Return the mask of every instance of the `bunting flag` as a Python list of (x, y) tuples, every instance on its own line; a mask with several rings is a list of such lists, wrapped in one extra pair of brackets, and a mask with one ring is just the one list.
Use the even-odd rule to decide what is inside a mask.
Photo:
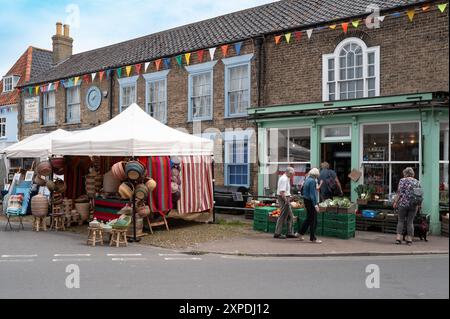
[(182, 66), (182, 55), (178, 55), (177, 57), (176, 55), (176, 60), (179, 66)]
[(226, 45), (222, 45), (221, 48), (222, 53), (223, 57), (226, 57), (227, 55), (227, 53), (229, 45), (227, 43)]
[(111, 70), (107, 70), (106, 73), (106, 77), (109, 79), (112, 73), (112, 70), (110, 69)]
[(274, 40), (275, 38), (275, 44), (279, 44), (279, 43), (281, 39), (281, 35), (277, 36), (275, 36)]
[(302, 36), (302, 32), (300, 31), (296, 31), (295, 33), (294, 31), (294, 36), (297, 42), (299, 42), (301, 40)]
[(445, 3), (438, 5), (438, 7), (442, 14), (444, 12), (448, 4), (449, 3)]
[(121, 78), (122, 72), (122, 68), (118, 68), (117, 71), (118, 78)]
[(385, 16), (381, 16), (377, 17), (380, 22), (383, 22), (385, 18)]
[(157, 59), (159, 60), (155, 60), (155, 67), (157, 71), (159, 71), (161, 66), (162, 59)]
[(137, 74), (139, 75), (141, 72), (142, 64), (137, 64), (134, 66)]
[(150, 62), (146, 62), (144, 65), (144, 72), (147, 72), (148, 68), (150, 64)]
[(32, 95), (33, 89), (32, 87), (28, 87), (29, 96), (30, 95)]
[(79, 77), (75, 77), (74, 80), (74, 86), (77, 86), (78, 83), (80, 78)]
[(214, 59), (214, 57), (216, 49), (214, 46), (214, 48), (210, 48), (209, 51), (211, 61), (215, 60)]
[(430, 5), (425, 5), (423, 6), (422, 7), (422, 11), (425, 12), (429, 10), (430, 9)]
[(39, 91), (39, 86), (36, 86), (35, 89), (35, 95), (38, 95)]
[(132, 66), (126, 66), (125, 68), (127, 76), (128, 78), (130, 76), (132, 68)]
[(393, 17), (400, 17), (401, 15), (401, 13), (399, 12), (395, 12), (390, 15)]
[(334, 25), (330, 25), (329, 28), (333, 30), (337, 29), (336, 28), (336, 24), (332, 24)]
[(310, 39), (312, 35), (313, 31), (313, 29), (309, 29), (305, 32), (307, 32), (308, 39)]
[(48, 86), (47, 90), (50, 91), (53, 89), (53, 83), (50, 83)]
[(54, 83), (54, 87), (55, 91), (58, 91), (59, 86), (60, 82), (58, 81)]
[(287, 33), (286, 35), (285, 33), (285, 38), (287, 43), (290, 43), (291, 35), (291, 33)]
[(235, 47), (236, 54), (239, 55), (240, 55), (240, 53), (243, 42), (237, 42), (239, 43), (235, 43), (234, 47)]
[(407, 15), (409, 19), (410, 22), (412, 22), (415, 14), (415, 9), (411, 9), (407, 11)]
[(360, 24), (360, 20), (356, 20), (352, 21), (352, 24), (354, 28), (358, 28), (359, 24)]
[(91, 73), (91, 82), (93, 82), (96, 76), (96, 73)]
[(82, 77), (84, 82), (89, 83), (89, 75), (85, 74), (87, 75), (85, 75)]
[(105, 71), (100, 71), (99, 74), (100, 83), (102, 81), (105, 73)]
[(349, 24), (348, 22), (345, 22), (341, 24), (343, 30), (345, 34), (346, 32), (347, 34)]
[(197, 56), (199, 62), (201, 63), (203, 62), (204, 50), (200, 50), (196, 52)]
[(66, 80), (60, 80), (60, 82), (61, 86), (67, 87), (66, 86)]
[(166, 69), (169, 69), (170, 67), (170, 58), (164, 58), (164, 65)]
[(188, 66), (190, 63), (190, 61), (191, 53), (185, 53), (185, 59)]

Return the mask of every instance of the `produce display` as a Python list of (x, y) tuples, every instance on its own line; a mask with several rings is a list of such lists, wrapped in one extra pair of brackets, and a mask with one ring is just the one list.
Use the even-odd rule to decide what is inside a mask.
[(275, 209), (277, 210), (272, 211), (269, 215), (272, 217), (279, 217), (281, 213), (280, 209)]
[(372, 194), (375, 193), (376, 189), (374, 185), (367, 185), (361, 184), (363, 185), (359, 185), (355, 188), (355, 192), (358, 194), (358, 198), (364, 200), (369, 200), (372, 198)]
[(332, 199), (328, 199), (320, 203), (319, 202), (319, 207), (324, 208), (330, 207), (349, 208), (352, 206), (352, 203), (349, 198), (345, 197), (339, 198), (340, 197), (336, 197)]

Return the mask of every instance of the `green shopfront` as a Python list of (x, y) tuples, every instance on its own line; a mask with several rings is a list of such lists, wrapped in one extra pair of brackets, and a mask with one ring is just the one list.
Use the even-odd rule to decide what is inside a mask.
[[(319, 167), (321, 162), (327, 161), (339, 176), (345, 194), (354, 201), (358, 198), (355, 189), (358, 184), (369, 184), (375, 186), (374, 198), (381, 201), (392, 200), (405, 167), (413, 167), (424, 189), (424, 200), (423, 211), (432, 215), (430, 228), (433, 234), (440, 234), (439, 214), (441, 206), (448, 206), (448, 183), (449, 109), (448, 92), (433, 92), (329, 102), (325, 102), (255, 108), (249, 109), (249, 119), (258, 123), (258, 148), (260, 165), (258, 180), (258, 195), (268, 195), (274, 193), (278, 177), (289, 164), (296, 169), (294, 184), (299, 186), (310, 167)], [(356, 182), (347, 176), (352, 170), (361, 174)]]

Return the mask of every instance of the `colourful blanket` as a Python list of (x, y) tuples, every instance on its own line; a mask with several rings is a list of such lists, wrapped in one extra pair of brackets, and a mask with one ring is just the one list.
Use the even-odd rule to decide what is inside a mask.
[(211, 156), (180, 156), (181, 166), (181, 197), (178, 206), (178, 210), (179, 214), (194, 213), (209, 211), (213, 206), (213, 195), (212, 172), (212, 161)]
[(152, 178), (156, 181), (157, 185), (153, 192), (149, 193), (149, 205), (152, 212), (157, 212), (163, 215), (170, 211), (173, 207), (172, 200), (171, 179), (171, 175), (170, 158), (167, 156), (155, 156), (153, 157), (143, 158), (139, 158), (140, 162), (146, 166), (148, 172), (148, 176)]

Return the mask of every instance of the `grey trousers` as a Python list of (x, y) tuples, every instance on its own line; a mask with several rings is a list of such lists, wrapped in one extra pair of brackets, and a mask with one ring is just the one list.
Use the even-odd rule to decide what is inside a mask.
[(293, 214), (289, 200), (285, 200), (280, 196), (278, 196), (278, 201), (280, 208), (281, 212), (280, 216), (279, 216), (276, 224), (275, 235), (281, 235), (284, 224), (287, 222), (287, 232), (288, 236), (293, 234), (292, 230), (293, 226)]
[(405, 221), (406, 218), (407, 230), (407, 236), (409, 236), (413, 237), (414, 235), (414, 226), (413, 222), (417, 212), (417, 206), (413, 206), (409, 207), (399, 207), (398, 210), (398, 219), (397, 230), (397, 234), (402, 235), (403, 233)]

